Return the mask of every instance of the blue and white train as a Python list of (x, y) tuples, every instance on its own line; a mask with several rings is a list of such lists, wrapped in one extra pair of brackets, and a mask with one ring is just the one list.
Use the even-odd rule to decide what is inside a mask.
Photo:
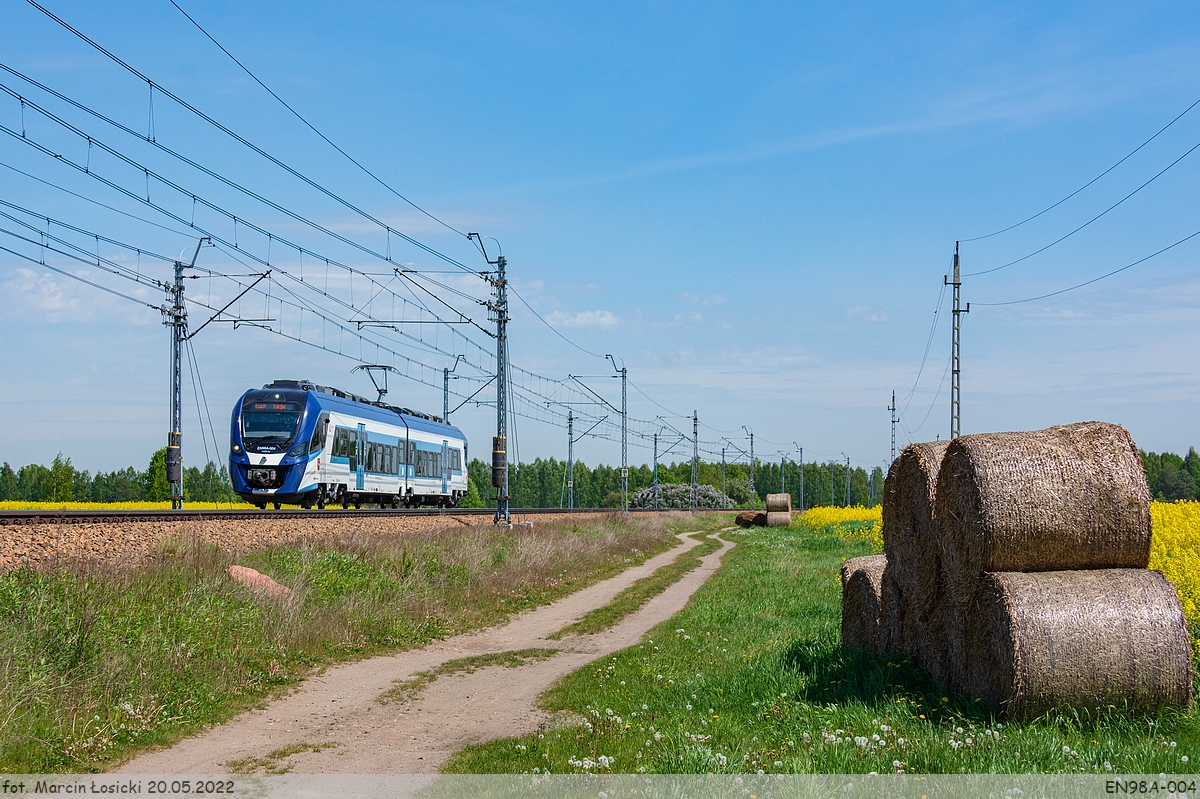
[(261, 389), (245, 391), (232, 412), (230, 473), (234, 489), (244, 500), (261, 508), (286, 504), (323, 508), (330, 504), (359, 507), (364, 503), (393, 507), (430, 505), (453, 507), (467, 492), (467, 443), (462, 432), (438, 417), (369, 400), (339, 390), (302, 381), (277, 380)]

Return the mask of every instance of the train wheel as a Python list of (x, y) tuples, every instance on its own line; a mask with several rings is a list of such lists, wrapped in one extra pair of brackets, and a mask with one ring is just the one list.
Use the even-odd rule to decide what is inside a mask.
[(316, 505), (319, 510), (323, 510), (326, 506), (325, 498), (323, 493), (320, 493), (316, 502)]
[(360, 509), (361, 507), (361, 501), (356, 495), (356, 497), (353, 504), (354, 504), (355, 509)]
[(275, 502), (276, 503), (272, 503), (275, 510), (280, 510), (281, 506), (281, 503)]

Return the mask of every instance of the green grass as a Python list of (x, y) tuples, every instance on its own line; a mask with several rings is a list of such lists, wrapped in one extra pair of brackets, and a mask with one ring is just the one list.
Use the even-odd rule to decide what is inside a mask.
[(321, 744), (299, 743), (289, 745), (271, 752), (261, 758), (252, 757), (231, 761), (225, 764), (233, 774), (253, 774), (257, 773), (278, 774), (284, 774), (289, 772), (292, 766), (284, 761), (289, 757), (296, 754), (311, 752), (318, 752), (341, 745), (334, 742)]
[[(1024, 724), (1000, 721), (982, 704), (952, 698), (900, 655), (883, 659), (839, 648), (840, 590), (836, 571), (846, 557), (868, 554), (870, 544), (796, 526), (729, 533), (740, 544), (725, 556), (721, 570), (700, 589), (684, 612), (649, 632), (641, 644), (595, 662), (563, 678), (542, 699), (545, 709), (561, 712), (560, 722), (531, 735), (469, 747), (454, 756), (444, 770), (457, 773), (600, 772), (700, 773), (704, 772), (879, 773), (1010, 773), (1047, 772), (1187, 773), (1200, 753), (1200, 716), (1195, 709), (1147, 715), (1113, 710), (1093, 714), (1057, 713)], [(597, 766), (600, 756), (615, 758), (608, 767)]]
[(514, 612), (547, 603), (667, 549), (677, 532), (720, 522), (678, 514), (528, 528), (463, 527), (387, 540), (360, 536), (325, 546), (280, 547), (237, 559), (295, 590), (290, 598), (271, 600), (260, 597), (226, 576), (231, 557), (204, 544), (164, 550), (154, 565), (123, 569), (84, 565), (41, 571), (23, 568), (0, 576), (0, 770), (9, 774), (100, 771), (146, 748), (167, 745), (259, 704), (305, 678), (315, 668), (384, 652), (420, 646), (433, 639), (500, 622)]
[(639, 580), (618, 594), (609, 604), (591, 611), (575, 622), (546, 637), (550, 640), (558, 640), (568, 635), (593, 634), (612, 627), (626, 617), (640, 609), (645, 603), (674, 584), (686, 574), (701, 565), (701, 558), (719, 549), (721, 545), (720, 541), (710, 537), (707, 533), (696, 533), (692, 537), (703, 542), (689, 551), (681, 554), (671, 563), (657, 569), (653, 574)]
[(532, 648), (521, 650), (488, 653), (460, 658), (448, 661), (432, 669), (417, 673), (406, 679), (398, 681), (386, 692), (375, 700), (382, 704), (404, 703), (413, 700), (427, 687), (440, 677), (460, 673), (472, 674), (480, 669), (499, 666), (515, 668), (554, 656), (559, 651), (554, 649)]

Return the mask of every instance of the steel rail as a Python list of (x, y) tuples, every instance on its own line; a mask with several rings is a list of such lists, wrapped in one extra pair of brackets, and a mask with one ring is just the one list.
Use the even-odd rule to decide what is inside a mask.
[[(399, 509), (377, 508), (344, 509), (331, 507), (323, 510), (285, 509), (276, 510), (233, 508), (229, 509), (135, 510), (118, 509), (104, 510), (0, 510), (0, 526), (48, 524), (85, 524), (238, 520), (247, 519), (322, 519), (388, 517), (475, 516), (486, 517), (495, 515), (492, 508), (403, 508)], [(590, 513), (621, 514), (621, 508), (531, 508), (527, 509), (512, 509), (512, 513), (518, 515), (585, 514)], [(660, 513), (671, 509), (630, 509), (634, 513)]]

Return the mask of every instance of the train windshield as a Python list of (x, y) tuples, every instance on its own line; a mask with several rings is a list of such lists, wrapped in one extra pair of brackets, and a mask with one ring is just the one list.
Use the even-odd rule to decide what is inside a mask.
[(265, 400), (248, 402), (243, 406), (242, 421), (243, 438), (247, 443), (272, 441), (285, 442), (292, 440), (298, 426), (302, 409), (302, 403)]

